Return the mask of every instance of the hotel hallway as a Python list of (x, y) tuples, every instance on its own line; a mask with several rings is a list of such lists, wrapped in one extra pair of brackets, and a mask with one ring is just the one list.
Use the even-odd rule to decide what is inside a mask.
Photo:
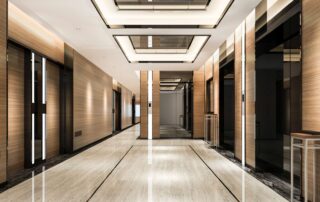
[(175, 140), (171, 139), (150, 141), (137, 139), (139, 135), (140, 126), (136, 125), (105, 141), (88, 149), (69, 159), (35, 176), (0, 194), (0, 201), (140, 201), (218, 201), (286, 201), (285, 199), (236, 165), (212, 149), (207, 148), (207, 144), (201, 140)]

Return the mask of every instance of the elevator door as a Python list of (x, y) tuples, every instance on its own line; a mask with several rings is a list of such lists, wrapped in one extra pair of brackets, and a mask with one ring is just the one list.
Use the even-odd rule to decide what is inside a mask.
[(122, 130), (121, 129), (121, 93), (117, 91), (113, 91), (113, 130), (114, 132)]

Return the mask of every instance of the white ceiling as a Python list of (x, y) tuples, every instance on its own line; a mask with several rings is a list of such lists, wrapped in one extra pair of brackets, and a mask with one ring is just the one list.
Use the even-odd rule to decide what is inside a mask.
[[(244, 19), (257, 5), (262, 0), (235, 0), (233, 4), (219, 25), (216, 29), (121, 29), (108, 29), (104, 23), (90, 0), (9, 0), (25, 12), (62, 38), (66, 42), (118, 81), (138, 95), (140, 91), (140, 85), (139, 78), (135, 72), (137, 70), (155, 69), (160, 70), (188, 71), (198, 69), (232, 33), (235, 29)], [(158, 35), (212, 35), (194, 63), (183, 63), (179, 64), (175, 63), (153, 63), (145, 64), (129, 63), (126, 59), (113, 37), (113, 35), (131, 35), (129, 34)]]

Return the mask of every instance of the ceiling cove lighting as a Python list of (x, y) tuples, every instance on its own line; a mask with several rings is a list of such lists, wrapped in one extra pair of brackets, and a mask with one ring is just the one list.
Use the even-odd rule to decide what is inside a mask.
[(206, 7), (210, 4), (211, 0), (183, 0), (185, 1), (177, 0), (161, 0), (163, 1), (157, 0), (154, 1), (150, 0), (114, 0), (115, 4), (117, 5), (119, 9), (124, 10), (190, 10), (197, 10), (206, 9)]
[(185, 10), (182, 12), (173, 11), (169, 9), (159, 10), (150, 9), (140, 10), (122, 10), (111, 0), (91, 0), (95, 7), (98, 12), (105, 23), (109, 28), (121, 28), (133, 26), (151, 26), (149, 27), (157, 26), (168, 27), (177, 26), (197, 26), (197, 28), (216, 28), (225, 15), (232, 4), (233, 4), (234, 0), (214, 0), (207, 6), (205, 10)]
[(207, 42), (210, 37), (209, 35), (194, 36), (193, 40), (188, 50), (184, 54), (178, 53), (171, 53), (173, 52), (168, 53), (171, 49), (164, 49), (168, 52), (156, 51), (159, 49), (153, 49), (152, 48), (153, 52), (147, 53), (141, 53), (137, 52), (130, 40), (130, 36), (120, 35), (116, 35), (118, 36), (114, 36), (115, 39), (120, 48), (127, 59), (129, 63), (193, 63)]

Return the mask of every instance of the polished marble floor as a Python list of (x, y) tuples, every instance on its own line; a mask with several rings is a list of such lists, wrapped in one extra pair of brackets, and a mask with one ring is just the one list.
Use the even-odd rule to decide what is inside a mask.
[(129, 129), (53, 167), (35, 176), (0, 194), (0, 201), (128, 201), (132, 202), (155, 201), (194, 201), (199, 202), (206, 201), (210, 202), (233, 201), (250, 201), (254, 202), (265, 201), (287, 201), (278, 194), (214, 150), (210, 149), (204, 141), (184, 139), (180, 140), (170, 139), (149, 141), (137, 139), (139, 135), (139, 124)]

